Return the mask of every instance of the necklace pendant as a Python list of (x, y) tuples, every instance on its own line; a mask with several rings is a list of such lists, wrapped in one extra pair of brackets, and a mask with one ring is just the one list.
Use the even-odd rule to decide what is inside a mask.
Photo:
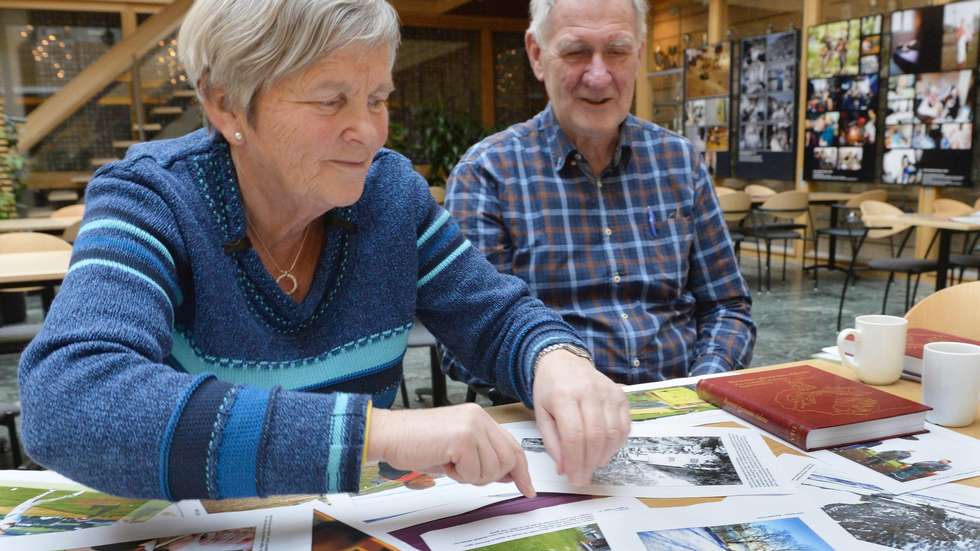
[[(295, 276), (288, 271), (283, 271), (276, 279), (275, 281), (280, 287), (286, 295), (291, 296), (298, 288), (298, 281)], [(281, 284), (282, 280), (286, 280), (290, 286), (288, 289)]]

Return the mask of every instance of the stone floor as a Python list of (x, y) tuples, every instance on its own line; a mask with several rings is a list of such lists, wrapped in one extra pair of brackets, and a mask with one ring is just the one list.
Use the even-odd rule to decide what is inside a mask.
[[(778, 270), (773, 272), (774, 282), (772, 292), (758, 292), (753, 258), (746, 258), (748, 271), (746, 275), (754, 293), (753, 316), (758, 326), (758, 337), (752, 362), (753, 367), (807, 358), (822, 347), (832, 345), (836, 336), (836, 314), (843, 274), (821, 271), (819, 289), (814, 291), (811, 279), (804, 280), (798, 264), (790, 263), (786, 282), (780, 282)], [(880, 312), (885, 280), (865, 277), (849, 290), (844, 312), (845, 327), (858, 314)], [(405, 361), (406, 379), (413, 407), (429, 405), (431, 398), (427, 395), (422, 403), (416, 400), (415, 389), (430, 386), (429, 355), (425, 349), (408, 350)], [(17, 369), (18, 355), (0, 355), (0, 402), (17, 401)], [(903, 314), (904, 284), (892, 286), (888, 313), (898, 315)], [(450, 401), (456, 404), (464, 401), (466, 386), (449, 380), (448, 388)], [(29, 314), (32, 319), (40, 319), (40, 302), (32, 301)], [(919, 293), (919, 299), (932, 291), (932, 282), (925, 283)], [(401, 407), (398, 399), (395, 407)]]

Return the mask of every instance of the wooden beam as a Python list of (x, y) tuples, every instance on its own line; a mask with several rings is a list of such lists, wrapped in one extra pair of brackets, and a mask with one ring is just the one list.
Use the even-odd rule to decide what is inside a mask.
[(495, 61), (493, 51), (493, 32), (489, 29), (485, 28), (481, 30), (481, 46), (480, 50), (481, 64), (481, 120), (485, 128), (492, 128), (495, 123)]
[(18, 146), (22, 152), (26, 152), (88, 102), (120, 75), (130, 68), (134, 60), (141, 58), (157, 46), (157, 42), (175, 31), (194, 0), (175, 0), (172, 4), (149, 19), (130, 36), (124, 38), (116, 45), (87, 67), (58, 92), (47, 100), (27, 117)]
[[(936, 229), (919, 226), (915, 228), (916, 233), (915, 238), (915, 258), (927, 258), (926, 253), (933, 238), (937, 231)], [(933, 210), (935, 200), (939, 198), (938, 189), (934, 187), (918, 186), (918, 199), (917, 212), (924, 214), (931, 214)], [(929, 257), (934, 259), (938, 257), (938, 245), (935, 245), (930, 253)]]
[(707, 40), (708, 44), (716, 44), (727, 39), (726, 33), (728, 26), (728, 7), (727, 0), (710, 0), (708, 16), (708, 35)]

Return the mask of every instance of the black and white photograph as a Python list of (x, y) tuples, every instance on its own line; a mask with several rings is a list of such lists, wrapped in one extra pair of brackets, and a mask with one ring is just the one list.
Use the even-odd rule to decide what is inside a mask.
[(766, 37), (767, 45), (767, 61), (770, 66), (774, 66), (786, 64), (795, 66), (796, 62), (797, 40), (798, 42), (796, 31), (773, 34)]
[(706, 125), (706, 110), (705, 100), (693, 100), (687, 102), (686, 115), (686, 126), (691, 126), (702, 127)]
[(775, 123), (791, 124), (794, 118), (794, 111), (795, 107), (793, 97), (779, 96), (770, 95), (768, 101), (768, 122)]
[(795, 96), (797, 74), (795, 65), (773, 66), (770, 65), (768, 69), (768, 93), (789, 93)]
[(774, 152), (792, 152), (791, 144), (792, 140), (791, 134), (792, 130), (792, 126), (788, 124), (778, 124), (768, 126), (766, 131), (769, 146), (768, 150)]
[(767, 96), (743, 96), (740, 98), (739, 119), (740, 123), (759, 123), (766, 121), (766, 108)]
[[(758, 432), (737, 429), (670, 427), (646, 423), (633, 424), (630, 436), (623, 447), (614, 455), (609, 464), (594, 471), (590, 484), (575, 488), (573, 493), (587, 493), (597, 495), (647, 497), (685, 497), (776, 494), (792, 493), (792, 486), (781, 470), (776, 467), (775, 457)], [(554, 461), (545, 451), (540, 432), (535, 424), (526, 422), (503, 425), (517, 440), (526, 453), (529, 470), (537, 490), (543, 492), (566, 492), (574, 490), (566, 477), (557, 474)]]
[(756, 151), (766, 149), (765, 125), (760, 123), (749, 123), (742, 126), (739, 137), (739, 149), (745, 151)]
[(808, 477), (803, 487), (807, 499), (814, 503), (836, 523), (854, 537), (862, 541), (904, 551), (934, 549), (948, 551), (973, 551), (980, 548), (980, 489), (964, 485), (952, 484), (899, 495), (891, 495), (880, 488), (845, 473), (819, 469)]

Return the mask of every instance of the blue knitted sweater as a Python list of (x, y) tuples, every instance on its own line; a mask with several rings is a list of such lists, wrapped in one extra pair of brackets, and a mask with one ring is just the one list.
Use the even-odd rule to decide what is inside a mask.
[(387, 408), (397, 394), (408, 333), (415, 315), (468, 366), (477, 366), (482, 375), (531, 406), (532, 364), (541, 349), (558, 341), (582, 344), (569, 326), (529, 295), (521, 279), (499, 274), (461, 235), (453, 219), (432, 200), (425, 183), (402, 155), (382, 149), (373, 160), (362, 198), (351, 207), (333, 210), (327, 218), (326, 237), (309, 294), (298, 304), (282, 293), (252, 248), (230, 246), (245, 236), (244, 211), (228, 146), (222, 137), (200, 130), (179, 139), (133, 146), (125, 159), (101, 169), (88, 186), (86, 215), (74, 247), (70, 269), (40, 334), (21, 358), (20, 381), (25, 446), (33, 459), (80, 482), (117, 495), (177, 499), (357, 491), (368, 403)]

